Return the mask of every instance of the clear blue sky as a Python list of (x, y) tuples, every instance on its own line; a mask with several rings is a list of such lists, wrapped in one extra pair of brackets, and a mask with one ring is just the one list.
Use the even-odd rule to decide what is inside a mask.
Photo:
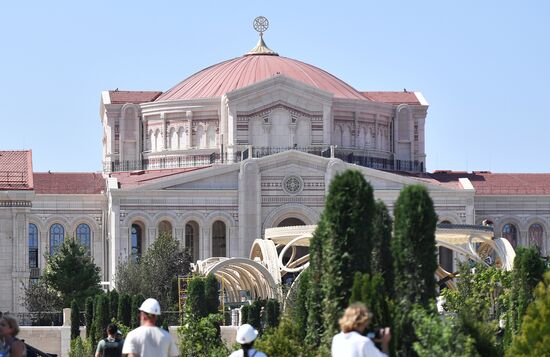
[(550, 172), (550, 1), (440, 1), (258, 1), (74, 1), (10, 1), (0, 3), (0, 149), (33, 149), (34, 171), (98, 171), (101, 167), (101, 127), (99, 117), (100, 92), (107, 89), (166, 90), (189, 75), (207, 66), (243, 54), (255, 45), (258, 36), (250, 26), (254, 16), (263, 15), (270, 19), (270, 28), (265, 36), (267, 44), (282, 55), (304, 61), (325, 69), (360, 90), (420, 90), (430, 104), (427, 122), (427, 141), (428, 169), (489, 170), (496, 172)]

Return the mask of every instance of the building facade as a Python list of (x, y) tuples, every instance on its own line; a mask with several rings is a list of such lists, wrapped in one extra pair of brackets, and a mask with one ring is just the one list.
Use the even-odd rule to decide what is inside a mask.
[[(247, 257), (254, 239), (261, 237), (266, 228), (317, 223), (331, 179), (339, 172), (352, 168), (361, 171), (374, 188), (375, 196), (385, 202), (390, 209), (404, 185), (421, 184), (428, 187), (441, 223), (478, 224), (487, 219), (493, 221), (496, 235), (508, 238), (513, 245), (537, 245), (546, 255), (549, 249), (548, 232), (550, 225), (550, 174), (497, 174), (482, 172), (425, 171), (425, 126), (428, 104), (420, 92), (361, 92), (323, 70), (296, 60), (280, 56), (267, 47), (261, 35), (258, 45), (245, 55), (209, 67), (191, 76), (165, 92), (105, 91), (100, 96), (100, 117), (103, 128), (103, 173), (37, 173), (32, 170), (31, 151), (0, 151), (0, 311), (23, 311), (23, 285), (39, 277), (47, 256), (65, 239), (76, 239), (88, 250), (101, 270), (103, 282), (112, 286), (118, 262), (140, 255), (162, 233), (170, 234), (190, 250), (195, 261), (214, 256)], [(451, 270), (453, 258), (442, 250), (441, 261)]]

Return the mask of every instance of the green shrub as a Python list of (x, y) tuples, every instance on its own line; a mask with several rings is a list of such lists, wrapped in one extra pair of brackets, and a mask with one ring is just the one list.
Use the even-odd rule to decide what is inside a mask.
[(259, 331), (261, 332), (262, 328), (261, 319), (261, 312), (262, 304), (259, 300), (255, 300), (250, 306), (248, 310), (248, 314), (247, 323), (251, 325)]
[(204, 285), (205, 293), (204, 291), (205, 299), (205, 309), (207, 314), (215, 314), (219, 312), (220, 306), (220, 293), (219, 284), (216, 278), (213, 274), (208, 274), (204, 279)]
[(86, 300), (85, 305), (85, 313), (86, 333), (86, 337), (89, 338), (92, 330), (93, 317), (94, 303), (94, 298), (90, 297), (89, 296)]
[(202, 318), (207, 316), (207, 308), (205, 294), (205, 279), (200, 276), (195, 276), (189, 280), (188, 287), (188, 295), (186, 303), (190, 308), (190, 313), (194, 315), (198, 319)]
[(76, 338), (80, 336), (80, 312), (76, 300), (73, 300), (71, 304), (71, 340)]
[(220, 332), (220, 324), (223, 318), (221, 314), (211, 314), (206, 317), (198, 318), (193, 314), (190, 313), (190, 307), (187, 306), (183, 324), (178, 330), (180, 341), (179, 345), (181, 355), (191, 357), (225, 357), (229, 355), (228, 350), (221, 339)]
[(248, 319), (250, 307), (250, 305), (246, 304), (241, 307), (241, 324), (244, 324), (248, 323)]
[(300, 336), (301, 334), (297, 325), (292, 322), (289, 317), (283, 317), (278, 327), (267, 329), (257, 340), (253, 346), (258, 350), (264, 352), (267, 356), (288, 357), (311, 357), (318, 355), (312, 350), (307, 349), (304, 345), (303, 340)]
[(81, 337), (78, 337), (72, 340), (71, 340), (69, 353), (69, 357), (92, 357), (94, 352), (92, 342), (88, 339), (81, 339)]
[(115, 318), (117, 318), (118, 305), (119, 295), (117, 291), (113, 290), (109, 292), (108, 296), (110, 308), (109, 311), (109, 317), (110, 319)]
[(131, 301), (131, 312), (130, 310), (131, 318), (131, 322), (130, 324), (132, 328), (136, 328), (139, 327), (140, 323), (139, 318), (139, 308), (145, 299), (145, 297), (141, 294), (137, 294), (132, 296)]
[(132, 314), (131, 309), (132, 308), (131, 299), (130, 295), (124, 293), (119, 296), (117, 311), (117, 320), (123, 323), (124, 325), (129, 326), (131, 325), (131, 318)]
[(279, 323), (280, 311), (280, 305), (278, 301), (274, 299), (270, 299), (266, 302), (265, 311), (265, 327), (268, 328), (272, 328), (277, 327)]

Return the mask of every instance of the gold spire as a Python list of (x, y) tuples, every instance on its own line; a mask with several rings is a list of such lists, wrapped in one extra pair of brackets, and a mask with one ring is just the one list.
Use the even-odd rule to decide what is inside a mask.
[(254, 19), (253, 26), (255, 30), (259, 33), (260, 37), (256, 46), (245, 55), (274, 55), (279, 56), (276, 52), (267, 47), (263, 39), (263, 34), (267, 29), (269, 25), (269, 21), (264, 16), (259, 16)]
[(273, 55), (278, 56), (278, 53), (277, 53), (269, 48), (265, 43), (263, 39), (263, 35), (264, 34), (260, 33), (260, 37), (256, 46), (247, 53), (245, 54), (248, 55)]

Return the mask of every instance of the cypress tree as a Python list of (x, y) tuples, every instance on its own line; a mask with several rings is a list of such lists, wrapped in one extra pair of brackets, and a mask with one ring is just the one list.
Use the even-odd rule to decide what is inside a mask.
[(80, 313), (77, 302), (73, 299), (71, 303), (71, 340), (76, 338), (80, 336)]
[(86, 333), (86, 334), (87, 339), (90, 335), (92, 330), (93, 316), (94, 304), (94, 300), (92, 297), (88, 297), (85, 302), (85, 313)]
[(391, 241), (391, 248), (393, 259), (394, 271), (399, 273), (395, 275), (394, 285), (397, 308), (395, 322), (395, 341), (399, 341), (399, 355), (415, 355), (412, 347), (415, 337), (410, 313), (414, 304), (418, 304), (426, 308), (435, 300), (436, 290), (436, 282), (434, 276), (437, 267), (435, 237), (437, 218), (432, 201), (426, 188), (420, 185), (412, 185), (404, 188), (401, 192), (395, 204), (394, 213), (394, 235)]
[(350, 298), (349, 303), (350, 304), (357, 302), (362, 302), (363, 300), (363, 274), (359, 272), (356, 272), (354, 276), (353, 284), (351, 290)]
[(265, 311), (265, 322), (266, 328), (273, 328), (278, 326), (279, 322), (280, 310), (280, 306), (278, 301), (274, 299), (270, 299), (266, 302)]
[(131, 328), (135, 328), (139, 327), (140, 323), (139, 318), (139, 308), (145, 299), (143, 295), (141, 294), (136, 294), (138, 295), (133, 295), (131, 299), (131, 313), (130, 311), (131, 317)]
[(199, 319), (207, 316), (207, 309), (205, 295), (205, 279), (199, 276), (194, 276), (196, 277), (191, 278), (188, 285), (188, 297), (186, 302), (189, 306), (191, 311), (197, 319)]
[(109, 311), (109, 318), (117, 318), (117, 314), (118, 306), (119, 295), (115, 288), (114, 290), (110, 291), (108, 296), (110, 308)]
[(94, 341), (99, 341), (107, 336), (106, 331), (106, 326), (110, 323), (109, 312), (110, 307), (109, 302), (107, 296), (102, 294), (97, 296), (95, 300), (94, 317), (94, 331), (93, 333), (94, 337)]
[(325, 230), (325, 222), (321, 219), (310, 241), (310, 245), (309, 250), (310, 254), (308, 272), (308, 284), (309, 289), (306, 292), (305, 304), (307, 313), (307, 330), (305, 340), (307, 346), (314, 347), (319, 345), (321, 336), (323, 330), (322, 313), (323, 309), (322, 307), (323, 291), (321, 287), (321, 278), (323, 274), (323, 248), (325, 237), (323, 233)]
[(130, 326), (131, 322), (131, 298), (129, 294), (124, 293), (119, 296), (118, 302), (117, 313), (117, 320), (126, 326)]
[(372, 258), (371, 265), (372, 273), (379, 273), (383, 279), (384, 283), (384, 289), (388, 297), (394, 298), (394, 281), (393, 260), (390, 246), (392, 235), (392, 219), (385, 204), (381, 200), (377, 200), (375, 204), (375, 212), (372, 225), (373, 229), (372, 242), (373, 240)]
[(307, 328), (307, 323), (308, 315), (306, 303), (307, 295), (310, 286), (309, 279), (310, 269), (308, 266), (299, 276), (297, 282), (298, 286), (297, 287), (296, 298), (292, 307), (291, 312), (291, 316), (292, 320), (297, 327), (296, 330), (299, 334), (297, 337), (301, 342), (305, 339)]
[(241, 319), (240, 323), (241, 325), (249, 323), (248, 322), (248, 318), (250, 307), (250, 305), (246, 304), (241, 307)]
[(219, 286), (218, 282), (216, 278), (213, 274), (208, 274), (204, 280), (205, 298), (205, 306), (206, 314), (216, 314), (219, 312), (220, 302), (220, 295)]
[(247, 323), (251, 325), (259, 331), (261, 331), (262, 326), (261, 325), (261, 303), (259, 300), (255, 300), (250, 306), (248, 310), (248, 319)]
[(337, 331), (337, 322), (343, 309), (347, 306), (350, 297), (354, 272), (369, 273), (372, 250), (372, 232), (371, 225), (374, 212), (374, 200), (372, 187), (366, 181), (359, 171), (349, 170), (335, 176), (331, 183), (324, 210), (321, 219), (325, 224), (321, 227), (325, 230), (320, 234), (325, 235), (323, 247), (323, 273), (321, 277), (321, 284), (323, 292), (323, 330), (324, 341), (329, 344), (333, 336)]
[(511, 287), (508, 331), (513, 335), (517, 334), (521, 328), (521, 322), (529, 304), (534, 300), (534, 290), (537, 285), (543, 278), (544, 273), (546, 269), (543, 261), (538, 250), (533, 247), (528, 248), (524, 247), (517, 247), (515, 256), (513, 269), (511, 275), (512, 282)]

